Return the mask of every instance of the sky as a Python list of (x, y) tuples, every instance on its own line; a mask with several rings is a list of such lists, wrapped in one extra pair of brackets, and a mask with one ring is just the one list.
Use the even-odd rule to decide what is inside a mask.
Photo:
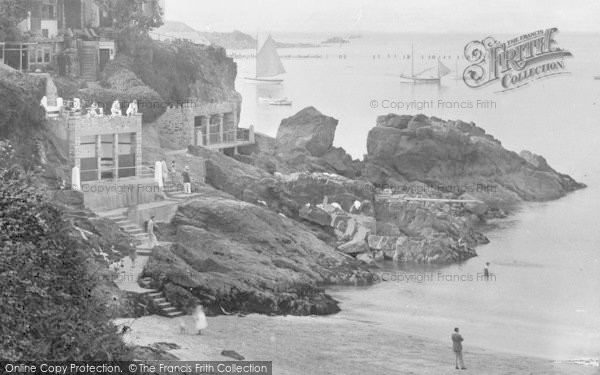
[(166, 19), (184, 22), (200, 31), (226, 31), (239, 30), (255, 34), (257, 29), (284, 32), (313, 32), (317, 33), (336, 32), (347, 33), (352, 31), (363, 32), (373, 31), (378, 32), (434, 33), (453, 32), (526, 33), (534, 30), (558, 27), (560, 31), (600, 32), (600, 0), (493, 0), (489, 1), (471, 0), (265, 0), (166, 0)]

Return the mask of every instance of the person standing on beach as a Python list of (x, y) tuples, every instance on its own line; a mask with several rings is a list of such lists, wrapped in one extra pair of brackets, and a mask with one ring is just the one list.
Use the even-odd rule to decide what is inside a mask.
[(486, 262), (486, 264), (484, 268), (484, 278), (487, 280), (489, 280), (489, 262)]
[(454, 332), (451, 336), (451, 337), (453, 344), (453, 350), (455, 353), (455, 368), (458, 369), (467, 369), (464, 365), (462, 353), (462, 344), (463, 338), (459, 333), (459, 328), (454, 328)]
[(198, 305), (195, 312), (195, 318), (196, 328), (199, 336), (201, 333), (202, 329), (204, 329), (208, 327), (208, 325), (204, 311), (202, 306)]

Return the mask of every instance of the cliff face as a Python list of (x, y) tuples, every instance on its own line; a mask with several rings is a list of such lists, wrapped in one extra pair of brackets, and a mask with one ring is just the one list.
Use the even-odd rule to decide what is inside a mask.
[(161, 238), (175, 242), (169, 249), (157, 249), (143, 272), (166, 292), (168, 300), (183, 310), (200, 302), (213, 313), (237, 311), (277, 314), (292, 314), (299, 315), (336, 313), (339, 309), (337, 303), (320, 289), (319, 285), (346, 283), (351, 284), (372, 282), (372, 276), (366, 268), (336, 252), (301, 224), (263, 207), (238, 200), (225, 193), (208, 189), (203, 191), (201, 197), (179, 207), (178, 213), (170, 224), (159, 228)]
[(235, 90), (234, 85), (237, 72), (237, 65), (231, 58), (227, 57), (224, 48), (216, 46), (204, 46), (183, 42), (161, 42), (153, 41), (149, 48), (151, 56), (139, 56), (135, 58), (135, 72), (145, 83), (158, 92), (165, 101), (170, 102), (184, 101), (192, 96), (206, 102), (211, 102), (233, 100), (240, 100), (240, 96)]
[(446, 190), (457, 195), (466, 192), (489, 203), (504, 203), (525, 200), (546, 200), (559, 198), (568, 192), (585, 187), (568, 176), (558, 173), (546, 164), (544, 159), (527, 152), (521, 155), (504, 149), (499, 141), (474, 124), (460, 121), (444, 121), (433, 117), (429, 118), (423, 115), (409, 116), (388, 115), (378, 118), (377, 126), (370, 131), (367, 140), (368, 157), (364, 167), (364, 174), (372, 183), (386, 185), (392, 188), (404, 186), (409, 182), (422, 181), (442, 193)]

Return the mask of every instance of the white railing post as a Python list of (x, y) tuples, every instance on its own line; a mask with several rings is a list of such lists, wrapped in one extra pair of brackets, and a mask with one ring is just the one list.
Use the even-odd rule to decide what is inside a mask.
[(222, 143), (224, 142), (224, 116), (223, 114), (219, 114), (218, 116), (219, 120), (219, 142)]
[(249, 127), (249, 142), (251, 143), (255, 143), (254, 127), (255, 126), (251, 125)]
[(154, 178), (155, 182), (157, 182), (159, 186), (159, 188), (163, 189), (162, 162), (160, 161), (156, 161), (155, 163)]
[(76, 166), (72, 168), (71, 185), (71, 189), (75, 191), (79, 191), (81, 190), (80, 179), (80, 168)]

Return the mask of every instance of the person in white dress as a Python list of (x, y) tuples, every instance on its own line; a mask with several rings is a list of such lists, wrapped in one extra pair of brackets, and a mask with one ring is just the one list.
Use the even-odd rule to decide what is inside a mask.
[(209, 326), (208, 325), (205, 314), (204, 313), (203, 307), (200, 305), (196, 307), (195, 314), (194, 314), (196, 321), (196, 328), (198, 332), (198, 335), (201, 335), (201, 329), (205, 329)]

